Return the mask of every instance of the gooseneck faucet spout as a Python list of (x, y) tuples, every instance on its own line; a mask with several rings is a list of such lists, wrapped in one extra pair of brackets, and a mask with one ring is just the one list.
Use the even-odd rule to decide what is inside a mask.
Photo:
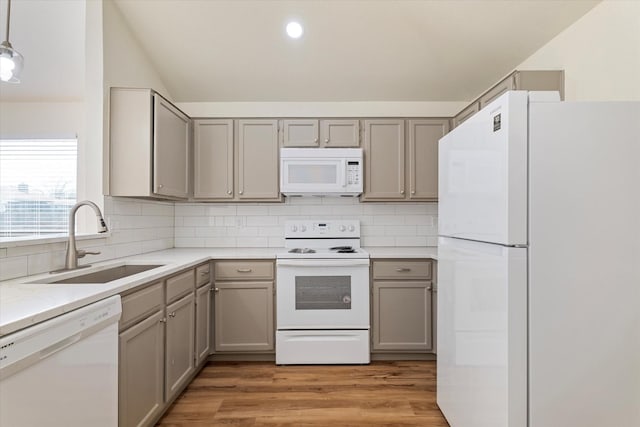
[(76, 246), (75, 229), (75, 219), (77, 210), (82, 206), (90, 206), (95, 212), (98, 224), (98, 233), (104, 233), (108, 231), (107, 227), (99, 207), (91, 201), (85, 200), (77, 203), (72, 207), (69, 213), (69, 233), (66, 254), (65, 270), (72, 270), (78, 268), (78, 258), (81, 258), (88, 254), (98, 254), (101, 252), (90, 252), (82, 250), (77, 250)]

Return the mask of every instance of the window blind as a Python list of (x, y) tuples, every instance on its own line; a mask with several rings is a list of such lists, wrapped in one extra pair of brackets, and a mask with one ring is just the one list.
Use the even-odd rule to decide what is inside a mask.
[(68, 229), (68, 212), (76, 202), (77, 158), (77, 139), (46, 139), (28, 140), (0, 140), (0, 237), (40, 236), (50, 234), (65, 233)]

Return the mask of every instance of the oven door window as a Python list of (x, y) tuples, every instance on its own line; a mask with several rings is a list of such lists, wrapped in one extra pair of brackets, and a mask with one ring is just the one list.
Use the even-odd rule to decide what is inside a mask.
[(340, 309), (351, 310), (351, 276), (295, 276), (295, 304), (296, 310), (333, 310)]

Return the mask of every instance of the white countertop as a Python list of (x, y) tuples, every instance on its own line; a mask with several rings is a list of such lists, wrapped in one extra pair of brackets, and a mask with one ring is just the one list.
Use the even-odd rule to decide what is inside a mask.
[[(93, 267), (102, 269), (124, 264), (165, 264), (160, 267), (128, 277), (101, 284), (53, 284), (33, 283), (39, 281), (51, 281), (53, 276), (47, 273), (0, 282), (0, 337), (29, 326), (57, 316), (105, 298), (213, 259), (275, 259), (276, 254), (284, 248), (175, 248), (93, 264)], [(369, 247), (364, 249), (370, 253), (371, 258), (436, 258), (437, 248), (391, 248)], [(54, 276), (58, 280), (83, 273), (76, 271), (68, 273), (61, 273)]]
[(371, 258), (428, 258), (437, 260), (437, 247), (366, 247), (362, 248), (369, 253)]

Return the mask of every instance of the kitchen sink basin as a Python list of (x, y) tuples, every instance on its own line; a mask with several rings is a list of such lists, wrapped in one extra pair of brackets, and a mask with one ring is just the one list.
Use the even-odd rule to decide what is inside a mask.
[(163, 266), (162, 264), (145, 265), (133, 264), (122, 265), (67, 278), (53, 281), (46, 281), (50, 284), (77, 284), (81, 283), (94, 284), (106, 283), (133, 275)]

